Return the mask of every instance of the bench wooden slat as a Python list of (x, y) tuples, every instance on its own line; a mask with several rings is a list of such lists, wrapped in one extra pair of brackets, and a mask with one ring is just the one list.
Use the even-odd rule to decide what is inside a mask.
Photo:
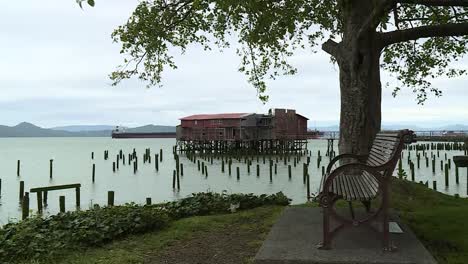
[(398, 137), (393, 137), (387, 136), (377, 135), (374, 141), (377, 140), (381, 141), (394, 142), (399, 142), (400, 140), (400, 138)]
[(369, 185), (365, 180), (363, 175), (360, 177), (359, 177), (356, 179), (359, 183), (365, 194), (365, 197), (367, 200), (371, 199), (375, 196), (376, 192), (373, 191)]
[(357, 191), (353, 186), (350, 177), (353, 177), (351, 176), (344, 176), (344, 180), (348, 189), (348, 199), (352, 200), (356, 200), (357, 197), (359, 197)]
[(378, 191), (378, 183), (376, 179), (370, 173), (366, 171), (364, 171), (363, 174), (363, 179), (368, 183), (370, 188), (371, 188), (374, 193), (377, 193)]
[(357, 197), (359, 198), (366, 197), (366, 195), (362, 188), (361, 187), (357, 180), (358, 177), (360, 177), (360, 176), (356, 176), (350, 175), (348, 178), (354, 189)]
[(373, 144), (373, 146), (378, 147), (381, 149), (388, 149), (392, 150), (396, 148), (397, 144), (388, 142), (389, 141), (384, 141), (376, 140)]
[(393, 155), (393, 153), (395, 149), (396, 148), (391, 148), (380, 146), (376, 144), (374, 144), (371, 149), (372, 150), (375, 152), (380, 153), (378, 152), (384, 153), (389, 155)]

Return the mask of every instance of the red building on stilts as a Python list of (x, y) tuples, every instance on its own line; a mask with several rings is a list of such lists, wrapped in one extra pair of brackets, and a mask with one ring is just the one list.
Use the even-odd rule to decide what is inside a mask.
[(177, 128), (176, 134), (179, 150), (184, 151), (217, 152), (226, 152), (238, 150), (244, 150), (250, 152), (270, 152), (275, 153), (295, 151), (300, 151), (307, 148), (307, 118), (299, 114), (294, 110), (286, 109), (271, 109), (268, 114), (242, 113), (211, 114), (195, 115), (185, 117), (180, 119), (181, 123)]

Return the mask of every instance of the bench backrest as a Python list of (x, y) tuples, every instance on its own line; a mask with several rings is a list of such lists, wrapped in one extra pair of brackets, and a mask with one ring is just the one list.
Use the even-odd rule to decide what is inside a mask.
[(366, 164), (373, 166), (380, 166), (385, 165), (384, 176), (391, 176), (395, 168), (402, 151), (403, 147), (405, 143), (410, 143), (414, 140), (414, 136), (413, 131), (407, 130), (402, 130), (398, 131), (382, 131), (377, 134), (375, 138), (367, 160)]

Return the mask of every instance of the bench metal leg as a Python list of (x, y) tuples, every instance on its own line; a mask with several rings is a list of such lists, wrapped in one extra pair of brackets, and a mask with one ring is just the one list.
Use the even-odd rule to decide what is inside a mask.
[(371, 205), (371, 200), (365, 200), (361, 201), (362, 203), (365, 207), (367, 213), (370, 213)]
[(396, 248), (392, 245), (390, 241), (389, 224), (389, 206), (388, 185), (388, 180), (385, 181), (387, 181), (382, 189), (382, 204), (383, 208), (382, 215), (382, 222), (383, 226), (382, 230), (383, 248), (384, 251), (389, 252), (394, 251)]
[(317, 245), (317, 248), (320, 249), (327, 250), (331, 249), (331, 242), (330, 221), (330, 212), (332, 204), (330, 200), (331, 200), (329, 196), (328, 195), (322, 199), (323, 217), (323, 238), (322, 242)]
[(352, 219), (355, 220), (355, 215), (352, 203), (351, 201), (348, 201), (348, 203)]

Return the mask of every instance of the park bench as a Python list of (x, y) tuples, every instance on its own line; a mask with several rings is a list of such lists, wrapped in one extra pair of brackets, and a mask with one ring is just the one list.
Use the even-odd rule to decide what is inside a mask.
[[(401, 154), (404, 144), (414, 142), (415, 138), (413, 131), (407, 130), (399, 131), (383, 131), (378, 133), (375, 138), (369, 154), (365, 155), (342, 154), (331, 160), (322, 179), (318, 196), (319, 204), (323, 209), (323, 241), (317, 246), (321, 249), (331, 249), (331, 241), (342, 228), (364, 225), (381, 234), (384, 250), (390, 251), (394, 248), (390, 245), (389, 236), (389, 183)], [(346, 217), (337, 213), (335, 203), (339, 200), (345, 200), (348, 202), (351, 217)], [(352, 204), (353, 201), (361, 202), (365, 206), (366, 212), (365, 217), (360, 219), (356, 219)], [(371, 201), (381, 196), (380, 205), (376, 210), (371, 210)], [(381, 217), (381, 229), (377, 228), (372, 224)], [(338, 225), (332, 229), (331, 224), (332, 218)], [(343, 163), (334, 169), (333, 166), (339, 162)], [(345, 160), (348, 164), (343, 164)]]

